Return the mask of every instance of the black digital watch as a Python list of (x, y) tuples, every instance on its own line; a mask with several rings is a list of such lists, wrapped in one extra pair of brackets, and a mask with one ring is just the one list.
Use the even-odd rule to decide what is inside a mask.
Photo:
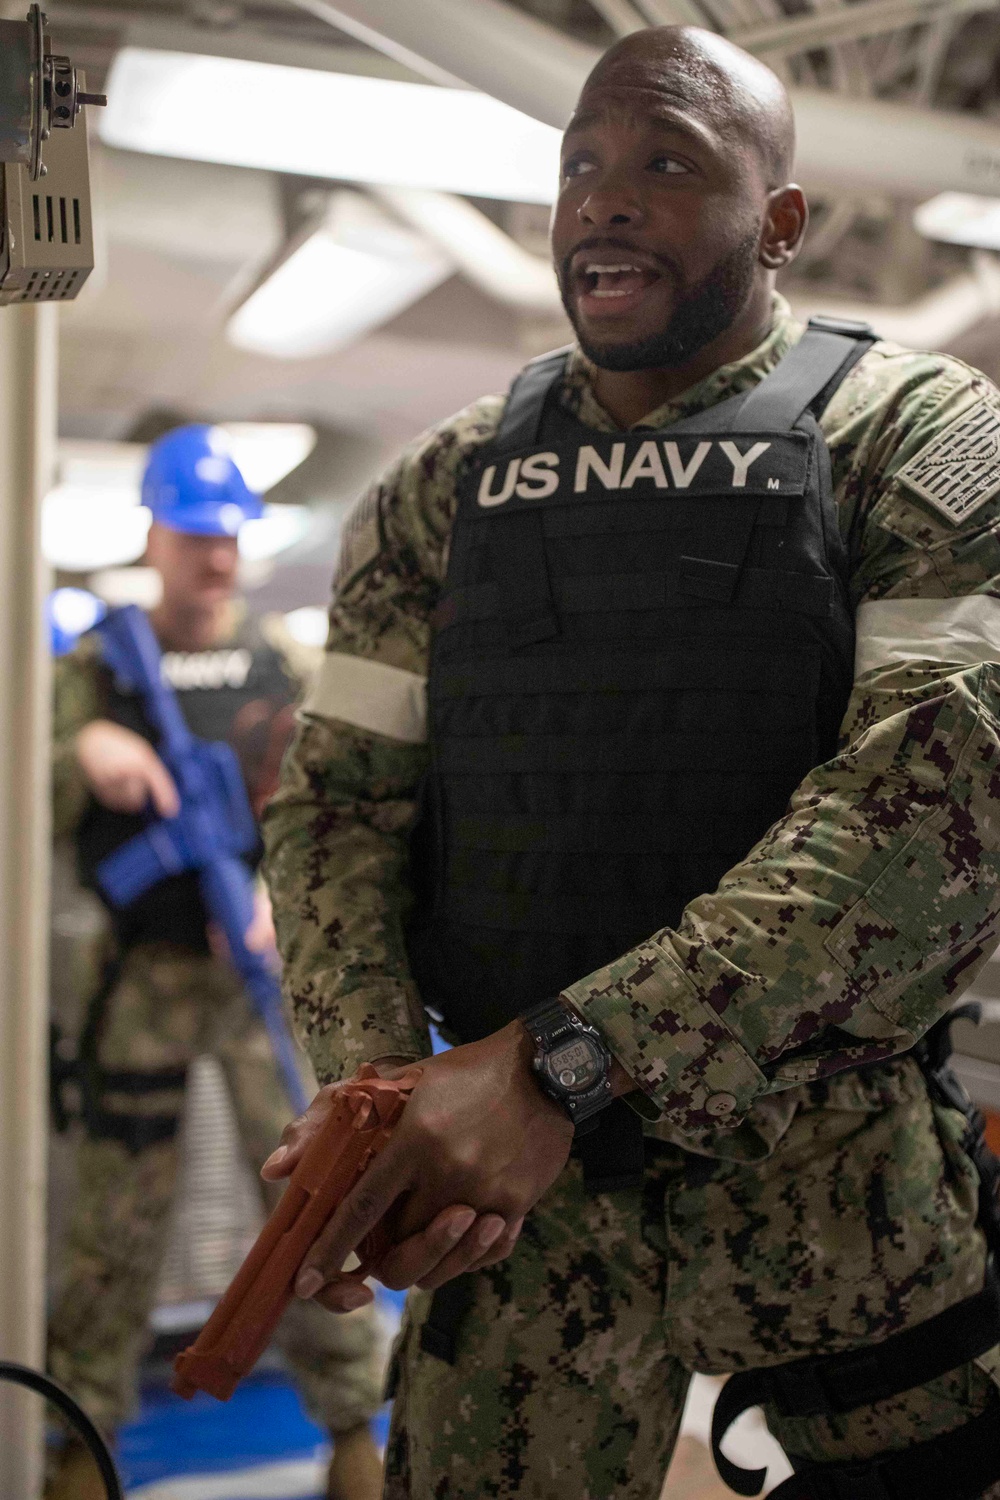
[(520, 1018), (535, 1044), (535, 1053), (532, 1064), (539, 1086), (546, 1095), (561, 1106), (576, 1126), (613, 1102), (611, 1079), (611, 1055), (599, 1032), (555, 999), (548, 999), (524, 1011)]

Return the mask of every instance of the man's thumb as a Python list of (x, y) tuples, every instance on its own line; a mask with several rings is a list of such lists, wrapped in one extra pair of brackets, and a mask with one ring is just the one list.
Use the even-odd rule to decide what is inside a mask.
[(151, 752), (147, 770), (147, 783), (150, 796), (156, 810), (162, 817), (174, 818), (180, 810), (180, 798), (174, 781), (166, 767), (155, 753)]

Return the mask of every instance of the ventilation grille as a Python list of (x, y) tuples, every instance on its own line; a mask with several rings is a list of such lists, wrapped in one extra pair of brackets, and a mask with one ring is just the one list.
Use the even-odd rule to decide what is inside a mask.
[(81, 206), (79, 197), (54, 196), (34, 193), (32, 199), (34, 239), (36, 243), (58, 244), (79, 246), (81, 242)]
[(12, 302), (34, 302), (71, 299), (80, 280), (85, 278), (88, 273), (84, 270), (76, 269), (65, 271), (45, 271), (37, 270), (32, 272), (25, 287), (18, 291), (14, 291), (9, 295)]

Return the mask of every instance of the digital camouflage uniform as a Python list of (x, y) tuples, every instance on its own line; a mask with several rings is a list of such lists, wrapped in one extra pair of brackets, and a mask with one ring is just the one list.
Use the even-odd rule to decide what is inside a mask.
[[(510, 1259), (478, 1275), (453, 1367), (419, 1348), (427, 1297), (413, 1295), (399, 1348), (388, 1496), (657, 1497), (676, 1434), (690, 1371), (729, 1372), (862, 1345), (925, 1319), (981, 1289), (985, 1262), (974, 1169), (962, 1149), (963, 1116), (932, 1102), (916, 1061), (903, 1055), (974, 977), (1000, 930), (1000, 676), (1000, 607), (992, 603), (1000, 570), (1000, 396), (983, 376), (953, 359), (877, 343), (848, 374), (822, 416), (858, 618), (858, 675), (837, 755), (805, 778), (786, 814), (713, 892), (688, 904), (681, 921), (563, 992), (602, 1035), (641, 1091), (630, 1097), (651, 1136), (645, 1191), (586, 1196), (573, 1160), (532, 1214)], [(270, 881), (288, 992), (320, 1079), (340, 1079), (364, 1059), (427, 1054), (427, 1029), (403, 950), (407, 846), (425, 760), (419, 700), (459, 479), (498, 426), (504, 398), (485, 398), (423, 437), (357, 508), (344, 540), (326, 661), (309, 696), (265, 825)], [(1000, 1356), (996, 1351), (928, 1386), (844, 1417), (769, 1421), (791, 1456), (817, 1461), (865, 1457), (952, 1429), (996, 1399)], [(767, 340), (635, 425), (658, 430), (757, 384), (802, 333), (779, 297)], [(588, 428), (613, 432), (576, 354), (560, 397)]]
[[(179, 1143), (176, 1132), (136, 1147), (88, 1130), (81, 1138), (49, 1336), (49, 1367), (104, 1429), (110, 1430), (127, 1416), (134, 1402), (136, 1377), (168, 1237), (169, 1219), (178, 1179)], [(225, 1076), (244, 1150), (255, 1175), (274, 1147), (292, 1111), (272, 1055), (266, 1032), (227, 962), (173, 943), (143, 943), (122, 954), (109, 953), (111, 981), (103, 1002), (94, 1046), (100, 1070), (164, 1075), (164, 1087), (139, 1093), (102, 1088), (98, 1106), (117, 1115), (179, 1122), (184, 1102), (184, 1074), (196, 1055), (214, 1055)], [(316, 1418), (334, 1433), (349, 1431), (372, 1416), (380, 1404), (385, 1352), (376, 1316), (370, 1307), (336, 1321), (315, 1305), (296, 1303), (281, 1324), (280, 1339)], [(81, 726), (105, 713), (105, 676), (94, 641), (86, 638), (71, 655), (56, 663), (54, 746), (54, 817), (56, 834), (68, 838), (81, 820), (88, 796), (75, 761), (74, 739)], [(273, 1208), (281, 1188), (260, 1184), (265, 1208)]]

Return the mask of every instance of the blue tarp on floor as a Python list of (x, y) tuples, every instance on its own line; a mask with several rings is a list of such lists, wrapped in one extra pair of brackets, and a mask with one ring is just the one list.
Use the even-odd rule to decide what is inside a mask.
[[(287, 1461), (320, 1459), (328, 1450), (328, 1435), (309, 1418), (292, 1381), (282, 1370), (263, 1369), (246, 1378), (228, 1402), (222, 1403), (199, 1392), (190, 1402), (177, 1397), (163, 1384), (146, 1384), (142, 1390), (141, 1409), (135, 1420), (121, 1429), (118, 1436), (118, 1461), (127, 1491), (172, 1477), (224, 1474)], [(404, 1297), (379, 1288), (379, 1304), (385, 1316), (395, 1326)], [(373, 1424), (378, 1443), (384, 1446), (388, 1428), (388, 1406)]]

